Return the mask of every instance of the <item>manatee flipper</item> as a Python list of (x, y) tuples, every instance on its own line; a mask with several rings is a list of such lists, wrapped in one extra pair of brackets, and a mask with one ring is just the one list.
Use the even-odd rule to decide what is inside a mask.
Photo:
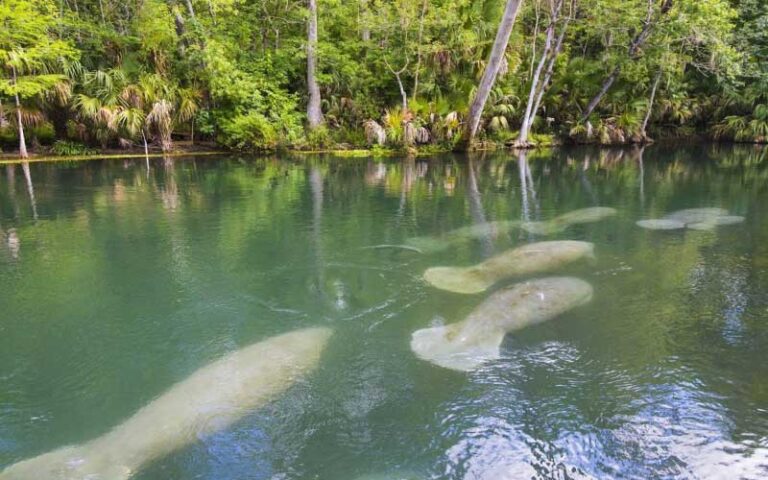
[(426, 270), (423, 276), (426, 281), (435, 287), (444, 290), (459, 293), (471, 294), (483, 292), (495, 283), (495, 279), (482, 274), (481, 270), (470, 267), (433, 267)]
[(483, 363), (500, 357), (500, 347), (506, 334), (499, 330), (490, 331), (482, 337), (469, 339), (461, 335), (461, 323), (450, 325), (421, 329), (413, 332), (411, 342), (411, 348), (419, 358), (445, 368), (460, 371), (471, 371), (476, 369)]

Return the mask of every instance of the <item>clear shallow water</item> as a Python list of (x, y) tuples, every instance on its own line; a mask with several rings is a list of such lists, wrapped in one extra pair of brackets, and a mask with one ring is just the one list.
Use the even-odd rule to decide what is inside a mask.
[[(136, 479), (398, 479), (766, 478), (768, 466), (768, 155), (757, 148), (651, 148), (644, 151), (563, 150), (550, 154), (529, 154), (529, 173), (521, 176), (519, 158), (507, 153), (381, 161), (322, 157), (153, 159), (148, 172), (143, 160), (30, 165), (31, 193), (22, 166), (0, 168), (0, 467), (65, 445), (82, 443), (105, 433), (180, 380), (221, 355), (273, 335), (308, 326), (330, 326), (336, 331), (317, 371), (282, 397), (227, 429), (146, 467)], [(502, 358), (469, 375), (442, 369), (415, 358), (408, 344), (412, 331), (437, 323), (460, 321), (488, 295), (460, 295), (433, 289), (421, 280), (422, 271), (434, 265), (468, 265), (525, 242), (554, 238), (594, 241), (598, 260), (562, 269), (594, 285), (594, 301), (555, 320), (507, 336)], [(483, 221), (550, 218), (575, 209), (598, 205), (618, 208), (618, 216), (546, 238), (517, 230), (465, 242), (438, 253), (363, 248), (380, 244), (403, 244), (409, 237), (435, 235)], [(746, 217), (746, 222), (709, 231), (652, 232), (638, 228), (634, 222), (684, 208), (716, 206)]]

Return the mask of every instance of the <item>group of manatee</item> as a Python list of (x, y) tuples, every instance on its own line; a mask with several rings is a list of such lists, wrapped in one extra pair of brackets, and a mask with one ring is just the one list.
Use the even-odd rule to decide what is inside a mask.
[[(0, 480), (48, 479), (53, 480), (127, 480), (151, 462), (196, 441), (202, 437), (224, 429), (254, 410), (267, 404), (315, 369), (332, 334), (332, 329), (319, 327), (298, 330), (269, 338), (231, 353), (196, 371), (107, 433), (84, 444), (65, 447), (12, 465), (0, 472)], [(410, 346), (417, 357), (439, 366), (458, 371), (471, 371), (500, 356), (500, 347), (507, 333), (554, 318), (591, 300), (594, 288), (587, 282), (575, 277), (546, 277), (527, 280), (495, 291), (461, 322), (422, 329), (413, 332)], [(436, 288), (462, 294), (478, 294), (505, 280), (554, 271), (570, 263), (594, 257), (594, 245), (588, 242), (564, 240), (531, 243), (509, 250), (470, 267), (431, 267), (424, 272), (423, 279)], [(436, 251), (458, 242), (517, 227), (534, 234), (548, 235), (562, 232), (571, 225), (595, 222), (616, 214), (616, 210), (608, 207), (593, 207), (570, 212), (545, 222), (493, 222), (463, 228), (439, 238), (419, 237), (406, 242), (405, 249)], [(678, 210), (660, 219), (638, 221), (639, 227), (655, 229), (707, 229), (744, 221), (720, 208)]]

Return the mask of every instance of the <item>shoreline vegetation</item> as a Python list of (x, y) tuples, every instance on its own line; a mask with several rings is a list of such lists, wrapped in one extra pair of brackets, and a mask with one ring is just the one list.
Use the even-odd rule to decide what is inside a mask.
[[(0, 152), (0, 165), (68, 161), (87, 161), (117, 159), (144, 159), (186, 157), (217, 156), (236, 154), (270, 155), (276, 152), (285, 152), (294, 155), (331, 155), (344, 158), (426, 157), (437, 154), (455, 152), (450, 147), (430, 146), (426, 148), (413, 147), (408, 149), (373, 147), (351, 147), (347, 145), (331, 145), (326, 148), (313, 150), (286, 148), (248, 152), (226, 149), (212, 145), (179, 146), (171, 151), (165, 152), (154, 150), (146, 153), (138, 149), (119, 150), (115, 149), (95, 150), (83, 155), (55, 155), (45, 151), (38, 153), (33, 152), (25, 159), (18, 158), (18, 152)], [(556, 141), (532, 145), (522, 148), (500, 142), (496, 143), (487, 142), (475, 145), (471, 152), (497, 152), (501, 151), (516, 152), (531, 150), (546, 150), (554, 148), (588, 146), (603, 148), (643, 148), (655, 144), (666, 146), (672, 144), (686, 144), (703, 141), (698, 136), (684, 139), (653, 141), (640, 144), (634, 144), (566, 143)], [(705, 143), (716, 145), (738, 145), (768, 148), (768, 144), (752, 142), (718, 141), (703, 139)]]
[(166, 153), (203, 149), (246, 152), (293, 151), (337, 151), (346, 156), (412, 154), (509, 148), (525, 149), (564, 144), (643, 145), (660, 140), (768, 143), (768, 29), (768, 14), (761, 0), (361, 0), (347, 2), (266, 0), (254, 3), (223, 0), (74, 0), (4, 0), (0, 12), (0, 158), (80, 157)]

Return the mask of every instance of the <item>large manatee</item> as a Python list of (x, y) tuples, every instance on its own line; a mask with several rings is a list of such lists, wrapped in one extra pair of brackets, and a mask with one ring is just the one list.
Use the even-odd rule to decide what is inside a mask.
[(316, 366), (332, 332), (326, 328), (311, 328), (279, 335), (229, 354), (198, 370), (144, 407), (123, 423), (104, 435), (82, 445), (65, 447), (15, 464), (0, 472), (0, 480), (117, 480), (128, 479), (150, 462), (196, 441), (201, 437), (225, 428), (255, 409), (273, 400)]
[(530, 233), (542, 235), (550, 235), (562, 232), (572, 225), (596, 222), (617, 214), (616, 209), (608, 207), (590, 207), (569, 212), (547, 221), (531, 222), (525, 222), (520, 227)]
[(554, 318), (571, 309), (586, 303), (592, 299), (593, 289), (590, 284), (580, 279), (569, 277), (551, 277), (524, 282), (507, 289), (497, 291), (477, 307), (464, 321), (444, 326), (422, 329), (412, 333), (411, 348), (419, 358), (449, 369), (464, 371), (471, 371), (479, 367), (483, 362), (499, 357), (501, 343), (507, 333)]
[(434, 287), (452, 292), (469, 294), (482, 292), (501, 280), (521, 276), (550, 271), (583, 258), (594, 258), (594, 245), (588, 242), (563, 240), (565, 241), (548, 241), (529, 244), (509, 250), (475, 265), (467, 267), (433, 267), (426, 270), (423, 278)]

